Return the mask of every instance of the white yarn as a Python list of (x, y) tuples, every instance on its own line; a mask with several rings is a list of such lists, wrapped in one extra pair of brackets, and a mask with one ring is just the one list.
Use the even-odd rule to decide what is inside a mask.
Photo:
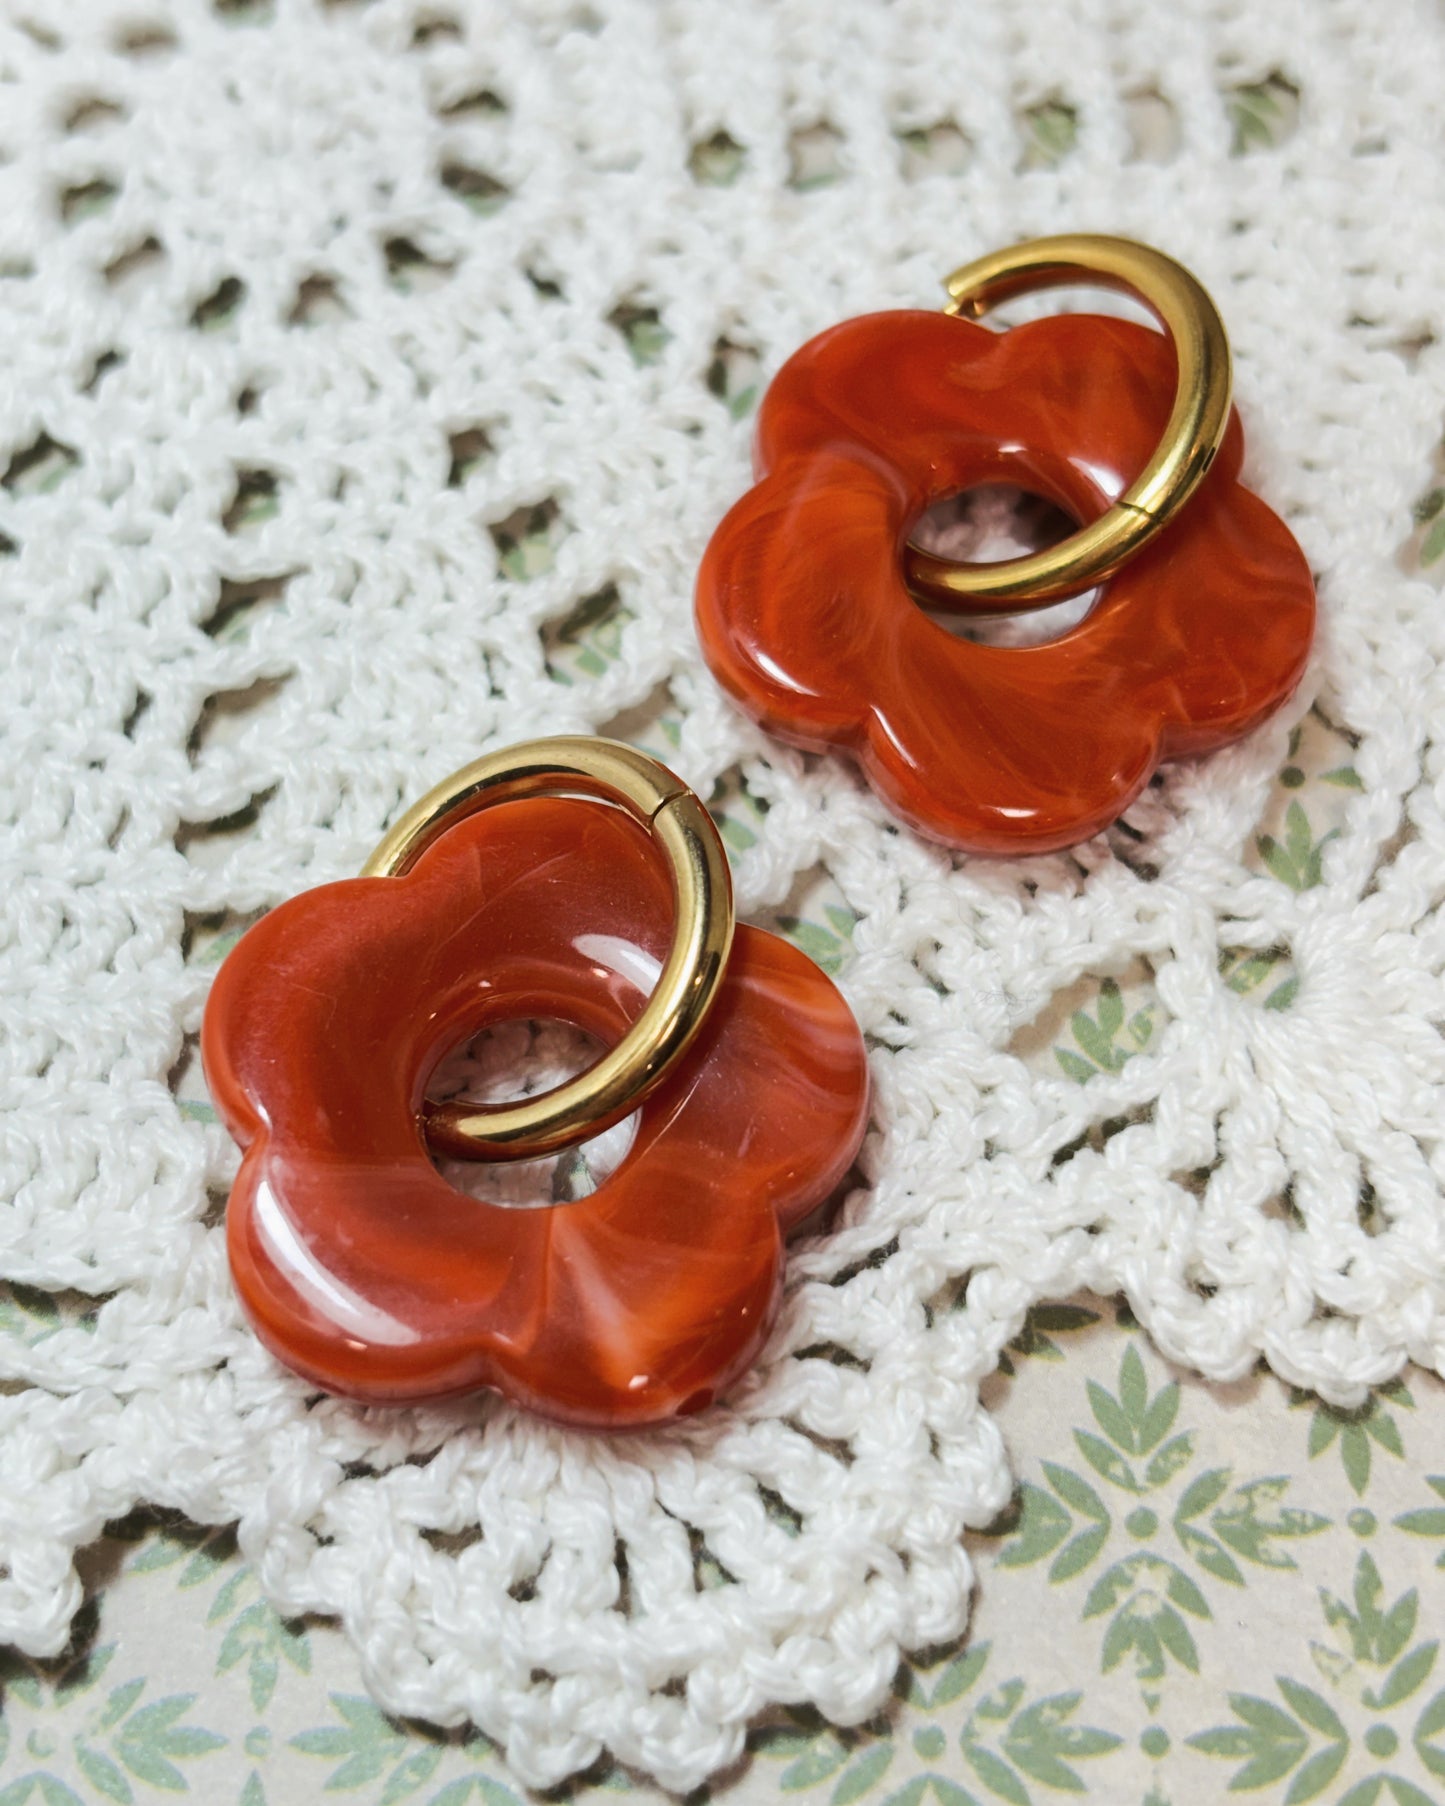
[[(338, 1615), (388, 1710), (485, 1728), (528, 1782), (554, 1784), (606, 1749), (686, 1789), (738, 1755), (749, 1718), (768, 1702), (807, 1700), (846, 1723), (880, 1704), (900, 1653), (959, 1632), (972, 1580), (959, 1535), (1000, 1508), (1010, 1476), (976, 1389), (1031, 1302), (1084, 1287), (1123, 1292), (1166, 1354), (1227, 1379), (1262, 1357), (1289, 1379), (1347, 1401), (1412, 1360), (1445, 1368), (1442, 692), (1440, 597), (1400, 560), (1445, 411), (1445, 235), (1437, 228), (1445, 47), (1426, 0), (899, 0), (375, 0), (0, 2), (0, 469), (36, 444), (62, 481), (0, 488), (0, 1021), (0, 1272), (14, 1283), (82, 1295), (56, 1334), (0, 1338), (0, 1640), (54, 1653), (81, 1598), (72, 1553), (140, 1499), (241, 1526), (242, 1545), (278, 1608)], [(562, 1432), (486, 1402), (399, 1414), (315, 1398), (263, 1354), (237, 1314), (216, 1216), (235, 1157), (223, 1132), (182, 1115), (166, 1080), (200, 1018), (208, 972), (182, 956), (188, 920), (230, 923), (356, 866), (398, 804), (486, 746), (643, 720), (664, 699), (682, 724), (672, 762), (705, 795), (724, 777), (771, 806), (736, 868), (742, 913), (764, 919), (819, 865), (861, 917), (843, 984), (875, 1047), (876, 1125), (838, 1231), (796, 1250), (778, 1333), (731, 1405), (668, 1433), (607, 1439)], [(1360, 779), (1318, 887), (1297, 893), (1246, 863), (1290, 724), (1164, 778), (1130, 816), (1142, 836), (1012, 865), (951, 856), (896, 829), (846, 767), (771, 744), (720, 700), (691, 636), (690, 584), (709, 531), (748, 480), (748, 433), (706, 384), (719, 339), (755, 350), (765, 375), (815, 330), (873, 306), (938, 304), (940, 275), (988, 246), (1068, 227), (1127, 231), (1179, 254), (1216, 292), (1234, 338), (1253, 483), (1292, 521), (1321, 577), (1323, 639), (1307, 691), (1357, 743)], [(1032, 1069), (1009, 1041), (1062, 988), (1144, 958), (1168, 1018), (1145, 1054), (1083, 1086)], [(633, 617), (602, 676), (550, 681), (543, 630), (611, 582)], [(1224, 91), (1276, 71), (1300, 91), (1298, 128), (1280, 147), (1232, 157)], [(1220, 979), (1221, 947), (1288, 948), (1301, 985), (1291, 1010), (1265, 1013)], [(527, 582), (501, 573), (490, 526), (547, 499), (557, 505), (555, 564)], [(1078, 141), (1055, 167), (1029, 167), (1022, 115), (1052, 98), (1077, 110)], [(1180, 141), (1164, 161), (1131, 160), (1131, 97), (1149, 90), (1173, 106)], [(918, 174), (898, 134), (948, 120), (970, 143), (964, 169)], [(790, 187), (790, 138), (829, 125), (840, 179)], [(635, 364), (611, 315), (651, 307), (669, 336), (654, 364)], [(731, 185), (697, 180), (688, 157), (723, 131), (746, 155)], [(275, 513), (243, 524), (231, 511), (242, 472), (270, 473)]]

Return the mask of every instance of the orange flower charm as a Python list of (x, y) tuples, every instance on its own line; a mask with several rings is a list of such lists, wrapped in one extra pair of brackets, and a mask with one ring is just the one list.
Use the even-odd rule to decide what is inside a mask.
[(1301, 550), (1281, 520), (1238, 480), (1243, 444), (1236, 417), (1202, 486), (1170, 526), (1109, 581), (1086, 619), (1050, 644), (995, 647), (960, 640), (923, 613), (903, 583), (901, 553), (913, 525), (934, 501), (985, 483), (1012, 483), (1047, 497), (1083, 522), (1104, 513), (1155, 450), (1174, 395), (1174, 353), (1163, 335), (1111, 318), (1063, 315), (999, 334), (959, 318), (904, 310), (850, 320), (809, 341), (780, 371), (761, 406), (755, 484), (717, 528), (699, 574), (696, 621), (707, 661), (729, 695), (767, 730), (803, 748), (848, 750), (890, 808), (921, 833), (973, 852), (1008, 855), (1053, 850), (1084, 840), (1126, 810), (1162, 759), (1205, 752), (1249, 733), (1293, 692), (1307, 661), (1316, 613), (1312, 577)]
[(419, 1118), (428, 1078), (444, 1053), (491, 1022), (556, 1017), (614, 1043), (638, 1014), (669, 950), (675, 909), (667, 873), (647, 832), (618, 810), (567, 798), (508, 801), (449, 826), (404, 875), (333, 882), (281, 905), (251, 929), (225, 961), (207, 1007), (202, 1052), (216, 1107), (246, 1153), (227, 1209), (231, 1266), (244, 1307), (262, 1340), (282, 1361), (325, 1388), (373, 1402), (409, 1402), (488, 1387), (553, 1419), (594, 1427), (651, 1425), (705, 1407), (745, 1369), (766, 1336), (780, 1296), (783, 1239), (831, 1194), (852, 1164), (866, 1123), (868, 1084), (861, 1035), (834, 984), (798, 950), (765, 931), (739, 927), (713, 1008), (687, 1052), (640, 1108), (632, 1148), (592, 1195), (564, 1204), (521, 1209), (479, 1202), (451, 1187), (430, 1161)]

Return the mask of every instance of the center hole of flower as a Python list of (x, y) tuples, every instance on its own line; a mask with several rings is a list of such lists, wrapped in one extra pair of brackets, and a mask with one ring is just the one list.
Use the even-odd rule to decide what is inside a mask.
[[(548, 1019), (494, 1023), (444, 1057), (428, 1085), (428, 1097), (435, 1101), (498, 1105), (543, 1093), (583, 1072), (608, 1051), (606, 1044), (569, 1023)], [(500, 1162), (454, 1160), (447, 1156), (433, 1157), (437, 1170), (453, 1187), (481, 1201), (520, 1208), (536, 1208), (577, 1201), (595, 1191), (621, 1164), (636, 1137), (637, 1113), (597, 1135), (557, 1154), (524, 1161)]]
[[(1013, 485), (989, 484), (971, 488), (935, 502), (915, 525), (909, 537), (920, 549), (958, 562), (987, 563), (1016, 558), (1052, 547), (1077, 530), (1079, 523), (1049, 499)], [(1001, 647), (1032, 646), (1060, 638), (1086, 616), (1101, 592), (1097, 588), (1042, 609), (1014, 615), (982, 616), (947, 613), (919, 603), (929, 618), (959, 638)]]

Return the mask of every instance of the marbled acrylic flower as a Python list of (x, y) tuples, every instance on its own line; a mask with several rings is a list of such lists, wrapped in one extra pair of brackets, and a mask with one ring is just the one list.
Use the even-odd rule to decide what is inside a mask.
[(1236, 417), (1203, 485), (1176, 521), (1109, 582), (1084, 620), (1052, 642), (1019, 648), (969, 643), (927, 617), (904, 585), (901, 553), (910, 532), (932, 502), (983, 484), (1009, 483), (1046, 496), (1082, 522), (1101, 514), (1127, 487), (1157, 445), (1174, 396), (1173, 352), (1164, 336), (1126, 321), (1062, 315), (999, 333), (947, 315), (906, 311), (854, 318), (812, 339), (780, 370), (760, 409), (755, 484), (720, 523), (701, 565), (696, 624), (709, 665), (727, 692), (771, 733), (802, 747), (850, 752), (893, 812), (924, 834), (969, 850), (1003, 855), (1056, 849), (1083, 840), (1127, 809), (1162, 759), (1205, 752), (1247, 734), (1287, 698), (1299, 681), (1311, 646), (1316, 602), (1309, 565), (1283, 521), (1239, 482), (1243, 443)]
[(851, 1165), (866, 1123), (868, 1084), (862, 1037), (840, 993), (806, 956), (772, 934), (740, 926), (714, 1007), (681, 1063), (641, 1107), (631, 1149), (591, 1195), (526, 1209), (481, 1202), (452, 1187), (431, 1162), (419, 1112), (438, 1060), (491, 1022), (559, 1018), (611, 1043), (639, 1012), (671, 943), (673, 904), (667, 871), (645, 832), (617, 810), (575, 799), (503, 803), (452, 826), (404, 876), (345, 880), (307, 892), (273, 910), (243, 937), (219, 972), (206, 1011), (202, 1053), (216, 1107), (246, 1152), (228, 1206), (228, 1245), (237, 1291), (259, 1336), (280, 1359), (319, 1386), (374, 1402), (409, 1402), (487, 1387), (557, 1420), (600, 1427), (652, 1424), (705, 1407), (749, 1365), (769, 1330), (780, 1295), (784, 1237), (829, 1197)]

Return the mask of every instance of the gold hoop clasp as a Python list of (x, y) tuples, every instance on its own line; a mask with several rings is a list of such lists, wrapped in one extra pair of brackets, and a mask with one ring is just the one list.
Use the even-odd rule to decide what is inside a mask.
[(1158, 448), (1136, 480), (1106, 513), (1050, 549), (998, 563), (959, 563), (937, 557), (909, 543), (904, 552), (908, 588), (933, 607), (956, 613), (1024, 612), (1085, 591), (1117, 571), (1146, 545), (1189, 500), (1211, 465), (1228, 425), (1232, 391), (1231, 356), (1222, 318), (1208, 293), (1186, 268), (1159, 251), (1122, 237), (1071, 234), (1036, 239), (990, 254), (955, 271), (944, 283), (951, 298), (945, 311), (976, 320), (996, 305), (1029, 292), (1083, 282), (1132, 292), (1152, 310), (1174, 343), (1178, 373), (1175, 401)]
[(425, 1109), (426, 1136), (434, 1149), (466, 1158), (514, 1160), (548, 1154), (595, 1135), (630, 1114), (663, 1079), (694, 1038), (715, 998), (731, 946), (734, 920), (730, 872), (716, 828), (699, 798), (661, 763), (623, 743), (579, 736), (547, 738), (516, 745), (473, 761), (427, 793), (390, 829), (362, 868), (362, 877), (401, 875), (448, 827), (483, 808), (518, 798), (588, 796), (619, 806), (654, 836), (670, 867), (676, 922), (672, 947), (647, 1005), (620, 1041), (586, 1072), (536, 1097), (500, 1106), (428, 1104)]

